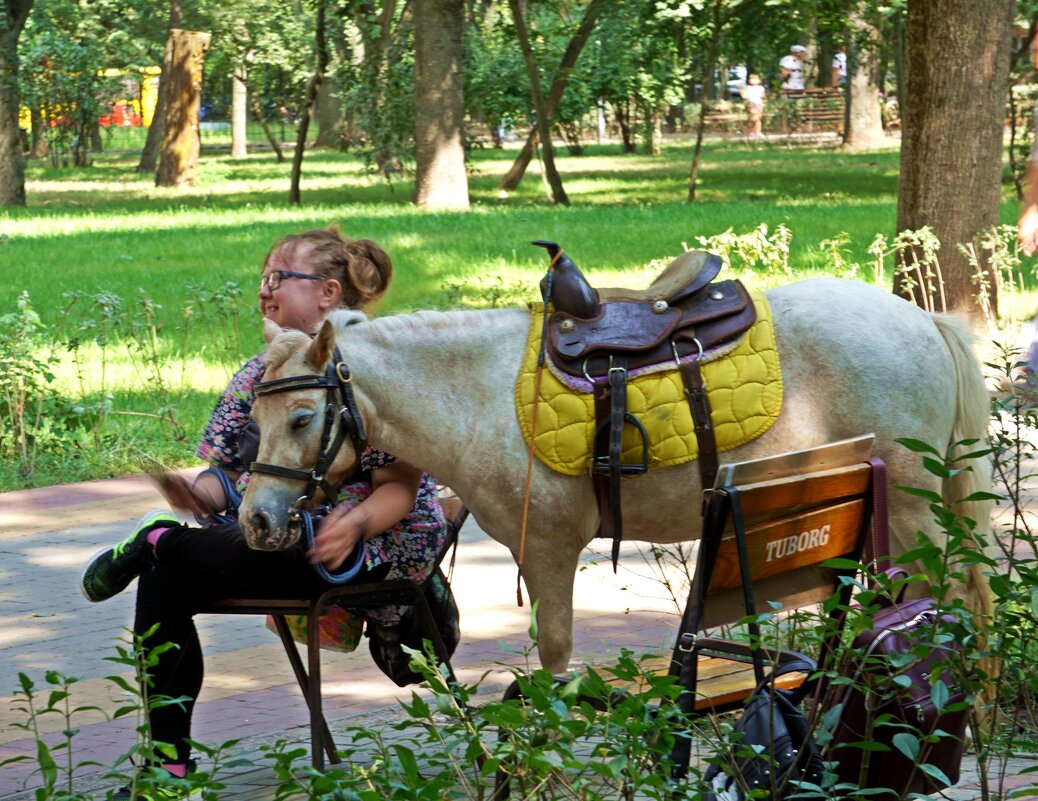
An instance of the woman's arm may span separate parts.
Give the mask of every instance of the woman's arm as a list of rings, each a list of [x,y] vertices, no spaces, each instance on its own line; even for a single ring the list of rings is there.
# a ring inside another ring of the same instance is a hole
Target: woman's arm
[[[397,461],[372,470],[372,493],[363,502],[351,507],[344,505],[336,506],[321,522],[310,557],[330,570],[336,570],[353,551],[362,538],[369,539],[381,534],[404,518],[414,507],[422,476],[421,471],[404,462]]]

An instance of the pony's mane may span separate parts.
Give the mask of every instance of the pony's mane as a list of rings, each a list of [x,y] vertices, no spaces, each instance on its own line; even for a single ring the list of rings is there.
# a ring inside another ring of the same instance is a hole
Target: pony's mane
[[[327,319],[334,325],[337,333],[341,333],[347,326],[366,321],[368,319],[366,315],[363,311],[355,309],[337,309],[330,313]]]
[[[368,330],[384,336],[391,341],[393,334],[405,331],[435,328],[441,326],[449,326],[458,314],[471,314],[471,311],[450,311],[418,310],[416,311],[375,318],[371,322],[372,328]],[[369,321],[364,312],[343,309],[334,312],[327,318],[336,326],[336,330],[339,335],[348,327],[355,324]]]
[[[261,358],[268,371],[273,371],[280,367],[293,355],[309,343],[311,338],[304,333],[296,330],[285,330],[280,333],[269,343],[266,351]]]

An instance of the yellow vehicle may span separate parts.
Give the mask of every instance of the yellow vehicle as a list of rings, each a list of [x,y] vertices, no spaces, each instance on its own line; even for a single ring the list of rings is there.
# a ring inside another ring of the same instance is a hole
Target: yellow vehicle
[[[99,116],[98,121],[102,127],[116,126],[129,127],[150,126],[156,107],[159,77],[162,69],[158,66],[151,66],[136,70],[107,69],[99,72],[102,77],[119,79],[126,93],[123,97],[106,104],[106,111]],[[48,124],[52,127],[57,127],[67,118],[61,108],[52,106],[47,111]],[[19,126],[27,130],[31,129],[31,115],[28,107],[22,106],[19,110]]]

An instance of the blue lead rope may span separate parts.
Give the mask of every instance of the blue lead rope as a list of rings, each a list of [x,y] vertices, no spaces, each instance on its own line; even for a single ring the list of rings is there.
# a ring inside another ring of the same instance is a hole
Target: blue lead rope
[[[366,548],[365,542],[362,538],[357,546],[347,559],[347,566],[342,572],[336,573],[329,572],[322,563],[318,561],[311,563],[314,569],[321,579],[330,584],[339,585],[349,583],[359,574],[363,566]],[[312,552],[315,544],[315,535],[312,517],[310,513],[302,510],[300,514],[303,532],[307,542],[308,550]]]

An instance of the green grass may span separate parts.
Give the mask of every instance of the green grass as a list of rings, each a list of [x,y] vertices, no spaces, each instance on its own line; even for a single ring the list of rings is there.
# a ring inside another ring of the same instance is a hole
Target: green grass
[[[866,249],[877,233],[895,233],[898,151],[847,154],[831,149],[754,148],[732,143],[708,142],[696,204],[685,203],[691,146],[671,144],[661,156],[620,155],[616,145],[590,146],[581,158],[559,153],[558,162],[573,206],[559,209],[547,202],[535,162],[519,189],[502,198],[495,187],[516,151],[475,150],[471,159],[471,212],[430,214],[412,206],[410,181],[388,182],[368,175],[356,156],[325,151],[306,154],[301,207],[287,204],[289,162],[278,164],[270,151],[259,150],[238,162],[219,152],[204,152],[197,187],[175,190],[154,188],[152,177],[135,174],[136,151],[98,153],[92,168],[59,170],[34,162],[28,168],[29,208],[0,211],[0,316],[11,310],[23,289],[48,325],[57,329],[70,292],[83,292],[63,326],[66,337],[99,317],[88,297],[109,290],[131,305],[141,289],[159,305],[166,381],[175,393],[177,414],[188,434],[186,442],[172,442],[167,428],[147,417],[118,415],[106,423],[107,446],[43,461],[32,475],[22,476],[10,465],[0,466],[0,489],[138,471],[145,454],[172,463],[191,463],[194,440],[238,356],[216,334],[224,325],[198,305],[200,286],[215,289],[230,281],[241,286],[241,354],[250,355],[262,346],[254,290],[263,257],[276,237],[337,221],[348,236],[376,239],[392,255],[397,272],[381,313],[458,304],[486,305],[499,295],[512,302],[531,296],[546,266],[544,252],[529,245],[531,239],[556,239],[596,283],[645,283],[661,261],[697,245],[697,237],[783,224],[793,231],[790,259],[796,277],[819,273],[827,262],[817,243],[846,233],[848,259],[870,265]],[[102,389],[113,392],[116,412],[152,413],[156,407],[140,389],[146,380],[113,345],[109,353],[122,368],[102,387],[93,368],[82,386],[65,354],[58,380],[64,394],[89,404]],[[1007,196],[1004,221],[1014,220],[1016,203]],[[85,358],[98,358],[99,349],[86,346]],[[184,334],[185,307],[195,312]]]

